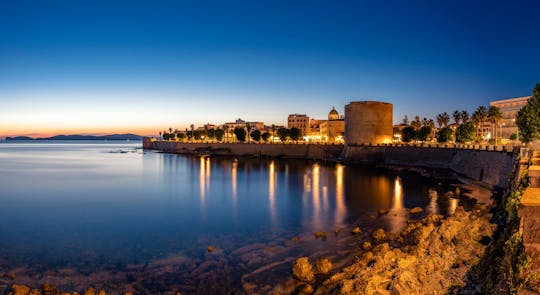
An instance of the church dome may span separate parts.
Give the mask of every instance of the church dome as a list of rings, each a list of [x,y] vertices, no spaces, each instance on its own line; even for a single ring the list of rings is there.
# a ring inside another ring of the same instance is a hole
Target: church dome
[[[330,112],[329,112],[328,116],[328,120],[338,120],[339,118],[339,114],[335,109],[335,108],[334,106]]]

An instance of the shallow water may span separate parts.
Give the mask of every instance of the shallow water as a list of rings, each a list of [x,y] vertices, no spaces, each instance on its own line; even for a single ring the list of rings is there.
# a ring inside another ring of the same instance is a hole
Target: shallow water
[[[179,290],[189,293],[218,293],[239,292],[248,284],[270,284],[290,275],[292,259],[304,255],[314,257],[323,255],[344,260],[351,256],[351,249],[371,231],[379,227],[395,232],[404,227],[409,218],[419,218],[427,213],[450,214],[462,201],[442,196],[450,185],[416,175],[362,167],[294,160],[246,159],[199,157],[190,157],[142,151],[140,143],[110,142],[36,142],[30,143],[0,143],[0,272],[15,272],[19,282],[36,285],[44,280],[75,289],[91,285],[108,288],[108,295],[128,289],[149,293]],[[353,237],[349,234],[334,235],[335,229],[349,229],[357,225],[363,229],[363,235]],[[405,208],[424,207],[424,214],[412,217]],[[311,234],[317,230],[332,233],[325,240],[317,239]],[[376,218],[379,209],[391,210],[388,214]],[[214,246],[217,250],[208,254],[207,246]],[[290,242],[293,236],[300,237],[299,242]]]

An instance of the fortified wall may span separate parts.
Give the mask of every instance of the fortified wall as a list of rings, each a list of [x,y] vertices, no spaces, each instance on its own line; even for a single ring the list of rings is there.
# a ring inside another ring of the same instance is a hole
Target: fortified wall
[[[349,163],[364,164],[387,165],[406,167],[417,167],[429,169],[447,169],[452,171],[459,175],[496,187],[504,187],[508,182],[508,178],[513,169],[513,165],[516,155],[513,151],[501,150],[495,150],[492,146],[490,150],[483,149],[450,147],[432,146],[399,146],[395,145],[379,146],[353,146],[347,145],[342,154],[341,159]]]
[[[280,158],[312,159],[317,160],[337,160],[341,154],[343,149],[343,145],[307,144],[268,144],[246,143],[195,143],[179,142],[157,141],[152,141],[145,139],[143,142],[143,148],[157,150],[165,152],[183,154],[209,154],[223,156],[271,157]]]

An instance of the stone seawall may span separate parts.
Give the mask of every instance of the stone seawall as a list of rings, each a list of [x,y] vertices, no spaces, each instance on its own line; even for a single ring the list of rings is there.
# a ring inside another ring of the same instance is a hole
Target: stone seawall
[[[430,147],[400,146],[347,146],[344,150],[341,158],[345,161],[350,163],[377,164],[410,167],[417,167],[431,169],[448,169],[458,174],[477,181],[496,187],[505,187],[508,181],[508,177],[512,171],[515,158],[514,152],[487,150],[480,150],[456,148]]]
[[[238,156],[261,157],[291,158],[306,159],[333,160],[337,160],[341,154],[343,149],[343,145],[306,144],[282,144],[228,143],[188,143],[178,142],[156,141],[152,142],[148,141],[143,141],[143,147],[146,149],[152,149],[167,152],[183,154],[202,154],[207,153],[217,155],[231,155]]]

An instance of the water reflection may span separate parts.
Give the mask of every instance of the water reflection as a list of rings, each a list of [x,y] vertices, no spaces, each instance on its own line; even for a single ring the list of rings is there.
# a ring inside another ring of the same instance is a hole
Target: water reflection
[[[274,161],[271,161],[268,167],[269,175],[268,183],[269,191],[269,206],[271,221],[272,225],[275,225],[277,221],[276,216],[275,199],[276,179],[276,175]]]
[[[428,212],[432,214],[437,214],[439,213],[438,200],[438,192],[435,190],[431,189],[427,192],[429,192],[430,202],[428,208]]]
[[[345,202],[344,201],[343,180],[344,166],[338,163],[335,168],[336,182],[335,192],[336,198],[336,204],[335,221],[334,221],[336,225],[341,225],[344,220],[346,212]]]
[[[390,231],[394,232],[398,232],[402,230],[406,225],[408,217],[408,213],[404,209],[404,201],[403,192],[402,181],[400,177],[396,177],[394,181],[394,189],[391,209],[387,218],[390,229]]]
[[[441,207],[440,203],[447,198],[430,198],[428,188],[446,189],[420,176],[384,171],[352,165],[348,166],[290,160],[240,159],[201,157],[188,157],[148,152],[141,154],[105,153],[110,147],[98,147],[94,150],[65,147],[28,149],[0,144],[0,225],[0,247],[6,265],[29,268],[36,265],[55,268],[68,266],[93,271],[106,267],[113,270],[131,264],[143,264],[168,254],[181,252],[190,257],[199,257],[209,244],[222,248],[224,257],[248,243],[272,243],[277,237],[286,238],[319,230],[328,231],[340,226],[359,225],[367,231],[381,226],[395,231],[406,223],[407,215],[405,208],[420,207],[433,211],[453,213],[458,205],[458,199],[451,199]],[[384,217],[373,219],[368,217],[381,209],[391,210]],[[80,253],[93,253],[83,260]],[[302,255],[310,256],[310,249],[306,248]],[[94,257],[108,257],[105,263]],[[96,223],[95,211],[102,213]],[[230,272],[239,271],[232,264]]]
[[[450,198],[449,201],[448,214],[451,215],[455,213],[455,211],[459,204],[459,199],[454,198]]]

